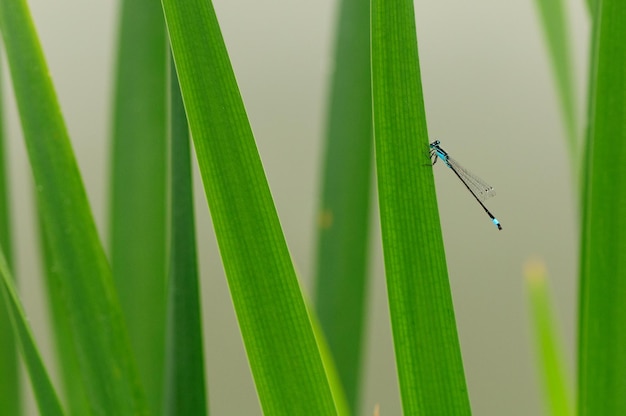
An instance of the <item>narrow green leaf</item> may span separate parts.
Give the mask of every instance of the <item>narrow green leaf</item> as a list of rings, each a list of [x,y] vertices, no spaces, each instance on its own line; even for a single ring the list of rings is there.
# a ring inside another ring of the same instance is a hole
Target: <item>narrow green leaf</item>
[[[165,259],[166,191],[166,95],[167,44],[162,9],[159,0],[124,0],[121,4],[112,142],[112,168],[110,224],[110,241],[111,265],[133,349],[152,414],[162,414],[164,362],[166,283]]]
[[[190,141],[187,122],[174,65],[172,60],[170,75],[170,124],[171,138],[170,167],[171,171],[170,212],[170,266],[168,289],[168,310],[166,352],[165,402],[165,415],[206,415],[207,411],[202,334],[201,309],[198,277],[194,219]]]
[[[578,412],[580,416],[626,414],[626,332],[623,328],[626,324],[626,241],[626,122],[626,24],[626,3],[618,0],[601,0],[598,4],[594,29],[593,51],[592,56],[589,133],[588,183],[584,200],[584,209],[581,244],[581,278]]]
[[[85,386],[93,413],[100,415],[137,415],[147,413],[138,380],[109,266],[100,242],[65,126],[27,5],[24,0],[0,1],[0,24],[5,44],[10,70],[28,153],[50,248],[58,268],[58,284],[69,316],[76,345],[82,380]]]
[[[335,66],[330,95],[330,110],[328,116],[322,200],[319,214],[316,283],[316,309],[349,404],[354,414],[358,414],[359,393],[361,378],[363,332],[367,286],[367,254],[369,230],[370,195],[372,172],[371,75],[369,35],[369,2],[365,0],[342,0],[340,6],[335,52]]]
[[[324,365],[331,390],[335,403],[338,416],[348,416],[354,413],[350,411],[344,390],[338,372],[337,367],[324,334],[321,328],[319,321],[314,312],[309,308],[308,308],[313,330],[315,335],[322,360]]]
[[[19,415],[21,411],[19,370],[15,340],[9,319],[9,312],[2,296],[0,296],[0,341],[0,387],[0,408],[8,415]],[[7,185],[8,181],[8,167],[6,163],[5,151],[3,91],[3,80],[0,75],[0,245],[6,254],[6,259],[10,269],[12,261],[12,248],[10,223],[9,194]]]
[[[37,402],[40,414],[44,416],[60,416],[64,414],[60,402],[49,377],[34,341],[25,313],[13,284],[13,280],[7,263],[2,250],[0,250],[0,298],[4,298],[4,302],[7,306],[13,327],[29,376]],[[4,412],[8,409],[2,409],[4,414],[9,414]]]
[[[527,264],[524,273],[526,282],[527,292],[533,327],[537,347],[538,367],[543,382],[546,402],[547,414],[554,416],[573,416],[573,411],[569,381],[565,369],[563,345],[554,322],[554,316],[547,281],[547,274],[543,262],[533,261]]]
[[[46,234],[45,225],[40,211],[38,214],[39,224],[40,249],[42,254],[47,297],[54,329],[54,339],[61,378],[63,383],[63,389],[66,406],[69,414],[75,416],[86,416],[91,414],[85,387],[80,377],[80,373],[76,346],[71,328],[71,323],[65,307],[64,300],[60,286],[56,283],[59,281],[58,270]]]
[[[549,54],[551,60],[565,126],[568,151],[573,172],[578,172],[580,150],[579,146],[576,110],[576,98],[573,75],[572,50],[563,0],[535,0],[538,8]]]
[[[4,83],[0,82],[0,244],[5,254],[7,263],[10,269],[12,262],[12,247],[10,214],[9,189],[8,185],[9,179],[8,175],[9,169],[5,155],[5,139],[4,116],[4,91],[3,89]],[[3,81],[1,77],[0,81]]]
[[[330,415],[336,413],[334,403],[309,318],[269,189],[212,4],[205,0],[190,0],[185,2],[162,0],[184,103],[211,214],[236,313],[264,414],[269,415]]]
[[[429,145],[420,77],[413,0],[371,0],[372,19],[372,70],[374,129],[380,212],[385,265],[390,311],[403,409],[405,415],[467,415],[471,413],[455,322],[435,193],[433,173],[429,165]]]

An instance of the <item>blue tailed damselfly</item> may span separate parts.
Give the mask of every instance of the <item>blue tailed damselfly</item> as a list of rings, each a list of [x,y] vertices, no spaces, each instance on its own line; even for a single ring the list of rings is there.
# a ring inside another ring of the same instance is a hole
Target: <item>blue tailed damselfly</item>
[[[436,140],[430,144],[430,156],[432,160],[432,165],[434,165],[438,159],[442,160],[456,175],[466,187],[489,216],[494,225],[500,230],[502,230],[501,224],[495,217],[486,207],[483,203],[484,200],[495,195],[495,189],[482,180],[462,167],[459,163],[450,157],[447,152],[440,147],[440,141]]]

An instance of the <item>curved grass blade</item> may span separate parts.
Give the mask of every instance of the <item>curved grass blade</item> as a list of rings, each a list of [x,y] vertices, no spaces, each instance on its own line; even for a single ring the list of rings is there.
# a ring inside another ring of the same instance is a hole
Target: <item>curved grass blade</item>
[[[167,44],[162,10],[158,0],[124,0],[121,4],[112,145],[112,169],[110,219],[110,240],[111,266],[139,372],[151,412],[161,415],[164,371],[166,281],[165,261],[166,237],[166,92]]]
[[[273,202],[212,4],[205,0],[176,1],[162,0],[184,103],[220,251],[242,335],[264,414],[269,415],[298,414],[325,415],[336,414],[335,406],[310,321]]]
[[[82,381],[88,394],[92,412],[99,415],[139,415],[147,413],[135,368],[109,266],[100,242],[65,126],[27,5],[24,0],[0,1],[0,23],[26,144],[36,186],[38,199],[51,251],[58,267],[58,281],[75,340]]]
[[[204,371],[201,312],[195,236],[192,176],[190,152],[190,141],[187,122],[174,65],[172,60],[170,75],[171,150],[170,155],[171,176],[170,207],[170,268],[168,288],[168,318],[167,322],[165,396],[164,414],[173,416],[182,415],[193,415],[202,416],[207,414],[207,404]]]
[[[569,387],[569,381],[566,375],[562,343],[555,325],[550,296],[547,283],[547,272],[543,263],[539,261],[532,261],[527,264],[524,272],[532,324],[537,347],[538,367],[544,386],[547,414],[554,416],[573,416],[572,396]]]
[[[22,306],[20,302],[13,284],[13,280],[7,263],[1,248],[0,250],[0,298],[4,298],[4,302],[7,306],[13,327],[29,376],[37,402],[40,414],[43,416],[62,416],[64,413],[57,395],[43,364],[41,357],[36,346]]]
[[[432,169],[427,166],[429,159],[429,144],[420,76],[413,2],[409,0],[371,0],[372,18],[372,74],[375,147],[382,234],[386,276],[397,366],[404,414],[411,415],[423,414],[467,415],[471,414],[454,315],[438,213]]]
[[[0,295],[0,341],[0,387],[0,406],[7,415],[19,415],[21,411],[20,392],[21,392],[16,345],[16,341],[11,327],[9,313],[4,301],[4,297]],[[0,245],[4,250],[9,268],[11,267],[12,257],[12,249],[10,223],[10,209],[8,190],[8,167],[6,163],[5,152],[3,89],[3,80],[0,75]]]
[[[626,333],[623,329],[626,321],[626,264],[626,167],[626,90],[626,3],[618,0],[601,0],[595,17],[589,104],[589,124],[587,172],[587,184],[585,188],[581,245],[581,259],[578,410],[580,416],[626,414],[626,396],[624,390],[626,375]]]
[[[556,82],[566,132],[567,146],[570,159],[570,165],[573,172],[578,172],[580,163],[580,149],[578,135],[576,108],[576,98],[573,75],[572,50],[563,0],[535,0],[538,9]]]
[[[332,81],[326,138],[326,148],[321,206],[319,215],[316,272],[316,309],[339,375],[348,403],[354,414],[358,414],[359,394],[361,379],[363,332],[367,286],[367,255],[369,230],[370,196],[372,173],[372,139],[371,84],[369,32],[369,2],[361,0],[342,0],[340,4],[335,55],[335,68]]]

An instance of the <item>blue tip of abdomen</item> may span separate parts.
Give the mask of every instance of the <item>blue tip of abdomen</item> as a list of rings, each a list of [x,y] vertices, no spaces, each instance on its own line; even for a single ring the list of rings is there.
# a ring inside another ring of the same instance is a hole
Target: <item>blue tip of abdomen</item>
[[[498,220],[495,218],[493,218],[492,221],[494,224],[495,225],[496,225],[499,230],[502,230],[502,227]]]

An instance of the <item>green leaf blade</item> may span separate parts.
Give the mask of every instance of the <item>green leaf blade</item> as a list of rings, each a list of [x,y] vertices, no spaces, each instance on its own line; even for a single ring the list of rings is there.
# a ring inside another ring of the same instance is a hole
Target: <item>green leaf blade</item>
[[[348,416],[354,413],[350,411],[350,410],[334,359],[330,350],[324,334],[320,326],[319,321],[313,312],[309,308],[309,312],[311,319],[312,326],[316,337],[320,353],[324,365],[331,390],[335,403],[338,416]]]
[[[173,416],[182,415],[193,415],[202,416],[207,414],[207,403],[205,386],[201,312],[195,237],[190,139],[187,122],[174,65],[172,60],[170,75],[171,125],[171,143],[170,162],[171,168],[170,269],[168,289],[168,311],[166,353],[166,369],[165,414]]]
[[[110,268],[101,245],[56,96],[28,8],[24,0],[0,2],[0,26],[5,44],[12,81],[43,218],[51,249],[59,270],[59,281],[74,334],[83,382],[88,393],[94,414],[138,415],[147,413],[145,407],[119,305],[113,285]]]
[[[111,266],[138,368],[152,414],[162,414],[162,398],[164,369],[166,254],[166,93],[167,43],[162,11],[159,0],[125,0],[121,4],[112,140],[110,219],[110,242]]]
[[[597,3],[598,7],[595,16],[591,75],[587,172],[587,184],[585,188],[581,245],[581,273],[579,359],[578,410],[580,416],[608,414],[626,414],[626,398],[624,394],[626,375],[626,333],[623,329],[626,321],[626,257],[626,139],[626,45],[626,5],[623,1],[604,0]]]
[[[328,115],[322,199],[318,221],[318,239],[316,281],[316,309],[350,407],[354,413],[358,415],[359,392],[361,376],[363,332],[367,294],[367,253],[369,238],[369,221],[372,172],[372,141],[371,84],[369,29],[369,2],[360,0],[342,0],[340,6],[335,55],[335,67],[330,95],[330,106]]]
[[[4,301],[4,297],[0,295],[0,338],[3,342],[0,342],[0,386],[4,386],[0,391],[0,401],[1,407],[8,415],[18,415],[21,411],[20,391],[21,393],[16,345],[16,341],[11,326],[8,305]],[[3,78],[0,76],[0,246],[6,255],[7,262],[10,269],[12,262],[12,253],[10,209],[8,186],[8,168],[5,156],[5,144],[3,92]]]
[[[420,77],[413,1],[398,1],[372,0],[372,74],[375,142],[380,212],[387,286],[400,388],[404,413],[408,415],[425,414],[467,415],[471,414],[447,273],[432,170],[428,165],[429,145]]]
[[[56,354],[60,370],[66,407],[70,415],[90,415],[90,409],[84,383],[82,382],[78,360],[78,351],[75,344],[69,315],[67,313],[61,288],[58,283],[60,278],[54,257],[46,234],[45,225],[40,211],[39,213],[39,237],[44,270],[45,283],[52,323],[54,327]]]
[[[299,414],[336,415],[334,402],[291,259],[282,232],[250,127],[211,2],[200,0],[185,2],[162,0],[184,103],[220,250],[239,324],[264,413],[268,415]]]
[[[64,414],[61,404],[55,391],[34,341],[34,339],[22,306],[15,289],[10,271],[2,250],[0,250],[0,298],[3,298],[4,302],[7,306],[11,320],[22,354],[29,376],[37,402],[40,414],[44,416],[63,416]],[[10,409],[4,408],[3,412]]]
[[[572,50],[563,0],[536,0],[535,2],[539,11],[556,82],[566,132],[567,146],[573,173],[578,171],[580,150],[579,145],[576,110],[576,97],[574,83],[572,57]]]
[[[570,390],[570,384],[566,374],[563,344],[556,327],[551,298],[548,288],[547,272],[542,261],[532,261],[527,264],[524,272],[532,324],[537,345],[538,367],[543,382],[548,414],[554,416],[573,416],[572,396]]]

